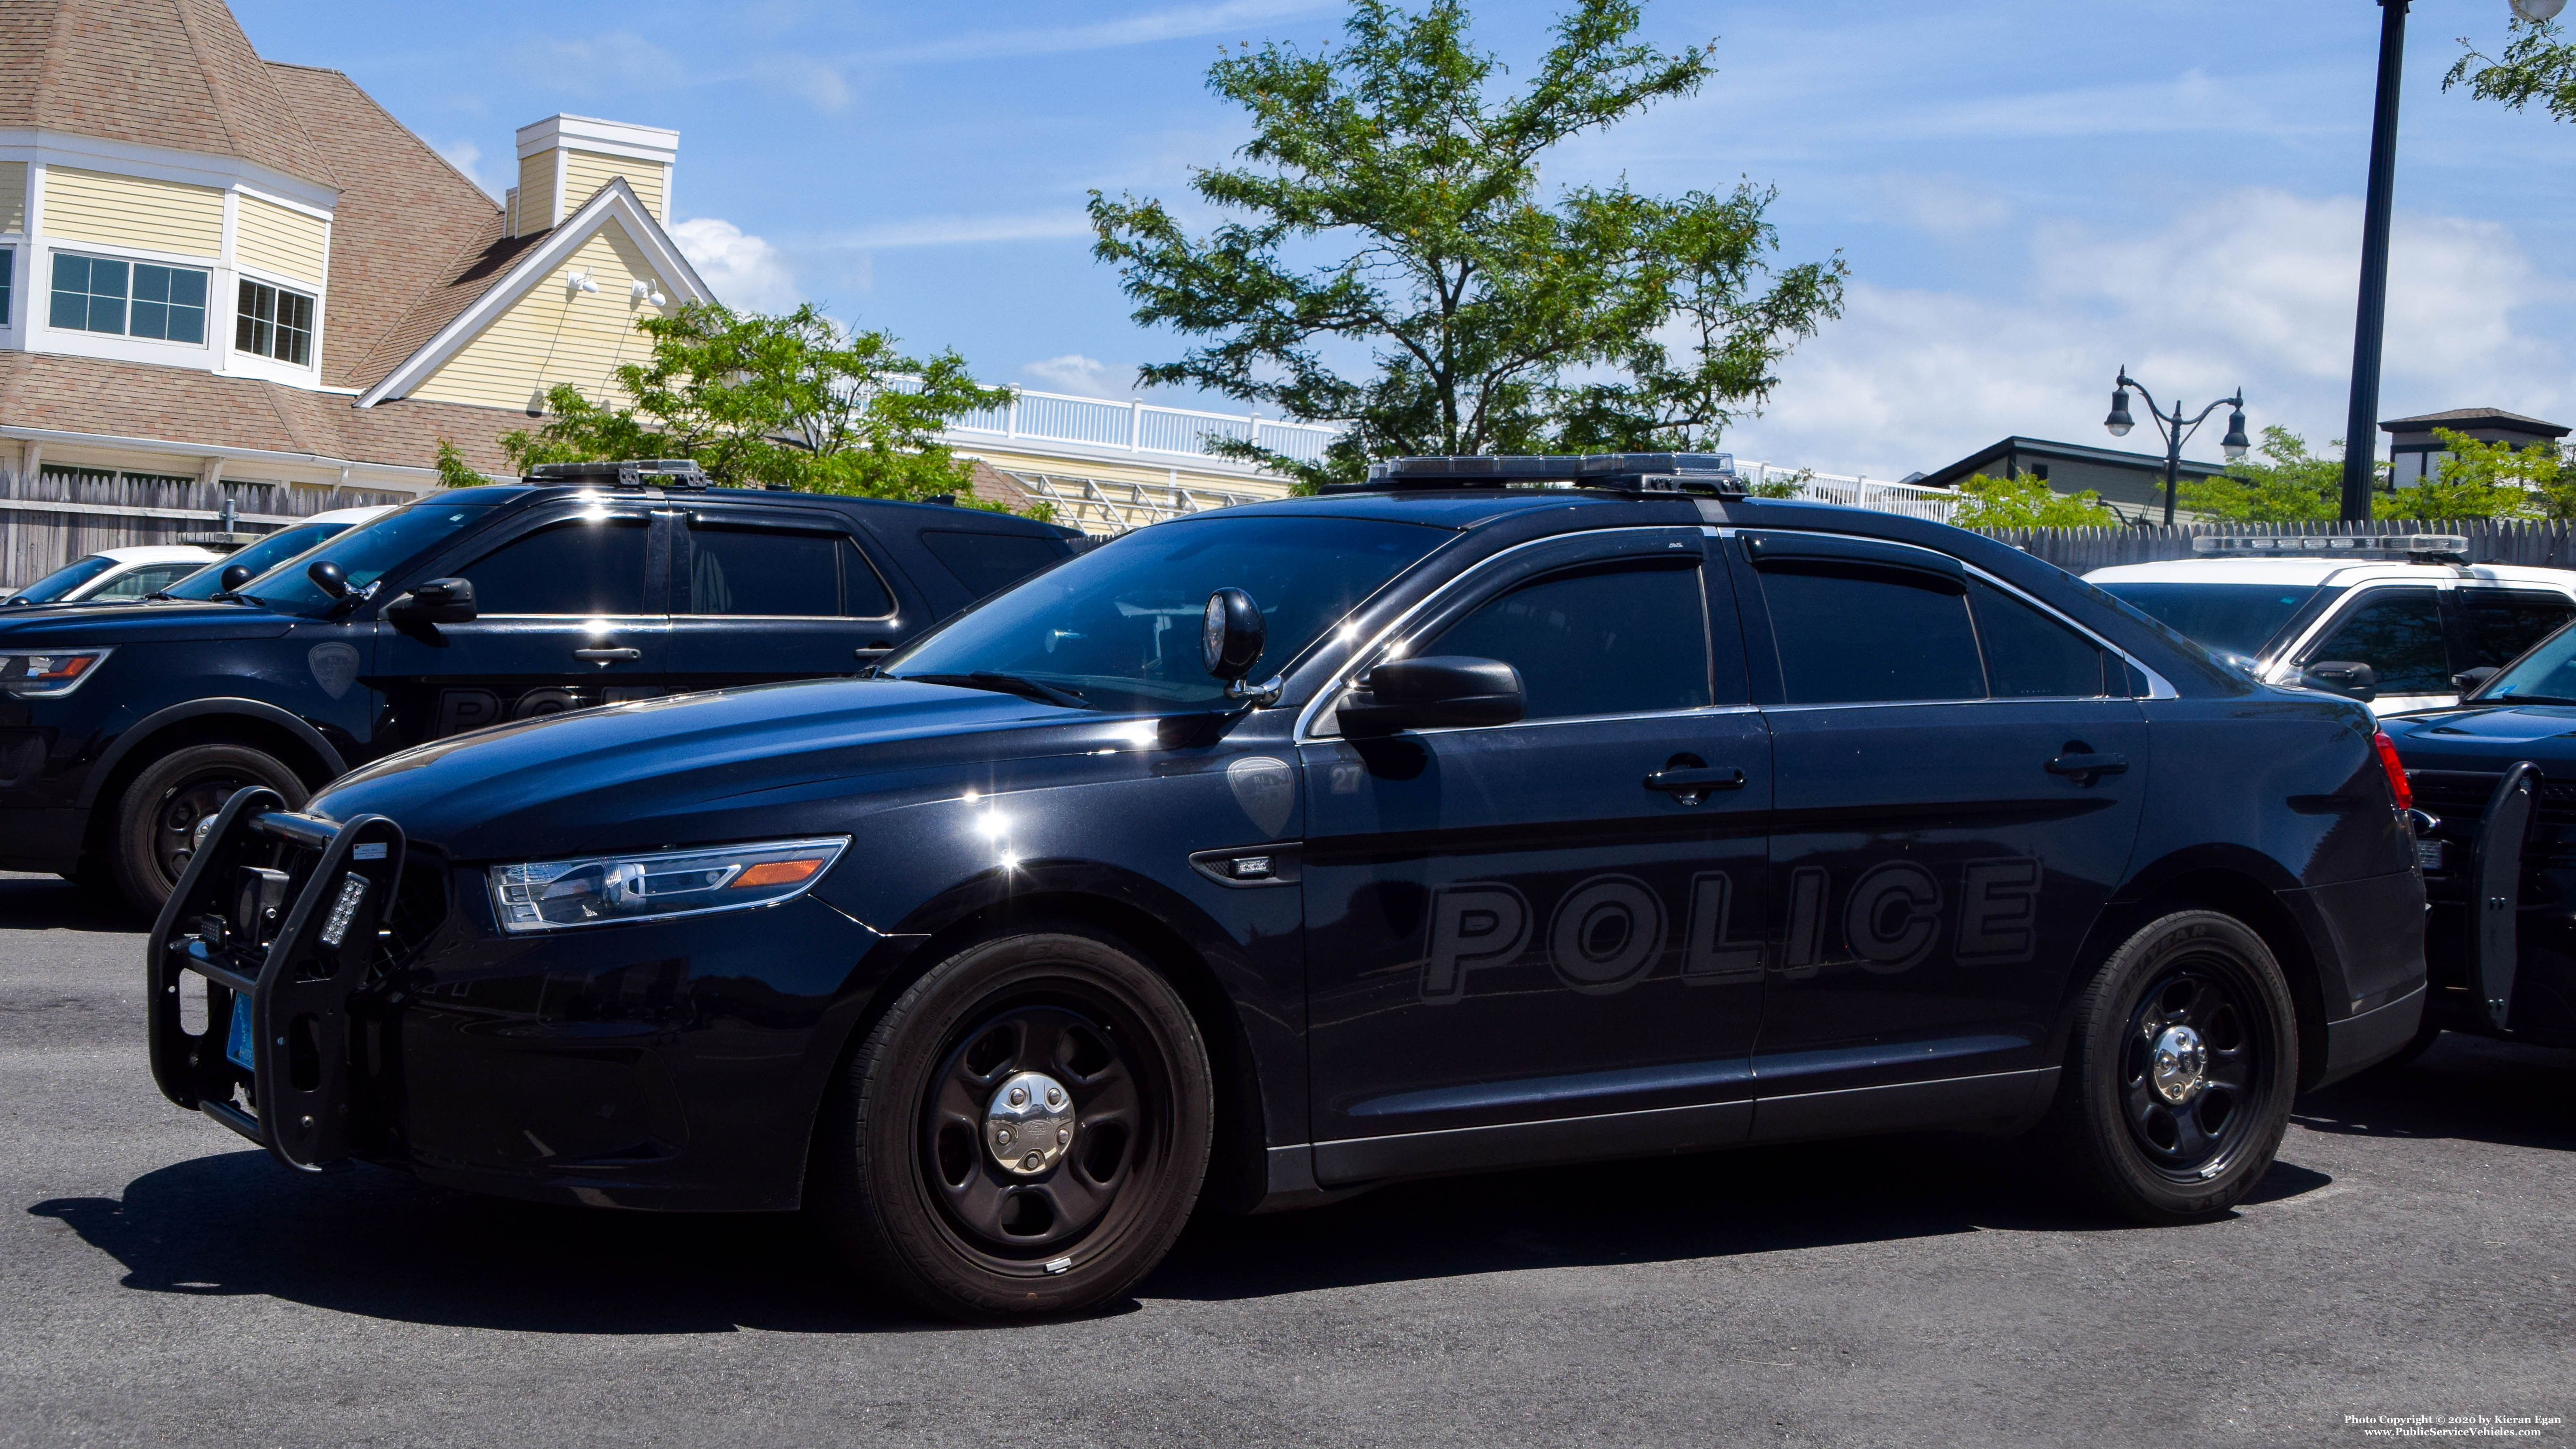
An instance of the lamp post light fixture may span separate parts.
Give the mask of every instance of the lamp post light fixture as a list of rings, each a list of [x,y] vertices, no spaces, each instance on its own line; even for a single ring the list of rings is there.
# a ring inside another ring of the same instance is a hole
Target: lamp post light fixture
[[[2124,366],[2116,376],[2114,397],[2104,425],[2113,437],[2125,437],[2135,424],[2128,406],[2128,391],[2133,388],[2147,401],[2150,418],[2155,420],[2166,444],[2163,522],[2168,526],[2174,524],[2180,455],[2184,443],[2219,406],[2232,406],[2227,428],[2220,445],[2229,463],[2243,459],[2250,449],[2241,387],[2233,396],[2215,401],[2187,420],[2178,400],[2169,415],[2160,410],[2151,393],[2127,374]]]

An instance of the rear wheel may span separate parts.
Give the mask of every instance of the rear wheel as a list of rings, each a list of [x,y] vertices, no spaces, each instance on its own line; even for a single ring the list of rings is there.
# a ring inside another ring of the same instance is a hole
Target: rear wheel
[[[903,993],[858,1047],[827,1120],[817,1164],[816,1217],[858,1267],[885,1286],[937,1314],[983,1320],[1081,1309],[1123,1293],[1163,1258],[1197,1200],[1209,1153],[1212,1110],[1209,1064],[1194,1022],[1174,989],[1122,942],[1078,927],[1002,935],[954,953]]]
[[[2188,911],[2165,916],[2137,932],[2107,960],[2079,999],[2065,1075],[2046,1132],[2094,1199],[2114,1211],[2149,1222],[2189,1222],[2222,1213],[2245,1195],[2269,1168],[2285,1132],[2297,1076],[2295,1017],[2285,979],[2263,939],[2240,921],[2216,912]]]
[[[235,791],[261,785],[278,791],[292,809],[306,800],[305,785],[287,765],[258,750],[239,745],[207,744],[181,748],[148,764],[112,803],[108,860],[117,888],[134,907],[148,915],[156,915],[195,852],[198,825],[217,814]]]

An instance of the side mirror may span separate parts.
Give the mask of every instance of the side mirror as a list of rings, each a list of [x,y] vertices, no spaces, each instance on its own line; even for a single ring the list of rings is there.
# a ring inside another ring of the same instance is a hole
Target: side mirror
[[[255,577],[255,572],[248,565],[236,563],[225,567],[219,575],[219,586],[221,591],[227,594],[235,593]]]
[[[2377,696],[2375,669],[2365,663],[2345,661],[2324,661],[2305,666],[2300,683],[2307,688],[2341,694],[2363,703],[2374,702]]]
[[[473,584],[466,578],[450,577],[423,582],[390,603],[385,616],[399,623],[443,624],[469,622],[478,616]]]
[[[1407,729],[1508,724],[1522,719],[1526,709],[1522,682],[1514,666],[1501,661],[1463,656],[1431,656],[1380,663],[1359,681],[1359,688],[1344,697],[1336,714],[1340,726],[1346,736],[1384,735]]]
[[[346,598],[350,592],[344,570],[338,565],[328,560],[319,560],[307,567],[307,577],[328,596],[336,600]]]
[[[2473,694],[2502,670],[2498,666],[2481,666],[2453,675],[2453,683],[2464,698]]]
[[[1266,644],[1266,623],[1253,599],[1241,588],[1220,588],[1209,596],[1203,617],[1202,646],[1204,666],[1210,675],[1230,685],[1247,678]]]

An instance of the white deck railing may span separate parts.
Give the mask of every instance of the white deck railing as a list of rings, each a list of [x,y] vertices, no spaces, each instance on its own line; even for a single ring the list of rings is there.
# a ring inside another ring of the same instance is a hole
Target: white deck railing
[[[1342,430],[1335,426],[1263,418],[1257,413],[1231,414],[1090,397],[1015,389],[1010,404],[960,417],[947,431],[951,441],[1071,445],[1087,452],[1131,455],[1141,459],[1191,459],[1256,475],[1252,465],[1216,457],[1205,445],[1214,438],[1248,439],[1298,462],[1317,463]]]

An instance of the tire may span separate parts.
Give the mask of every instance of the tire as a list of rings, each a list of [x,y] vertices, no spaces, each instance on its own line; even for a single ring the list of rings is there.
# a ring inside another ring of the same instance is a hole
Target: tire
[[[2085,1196],[2113,1212],[2150,1223],[2186,1223],[2222,1215],[2268,1171],[2286,1130],[2298,1075],[2295,1010],[2279,965],[2261,938],[2241,921],[2213,911],[2184,911],[2165,916],[2142,928],[2112,953],[2077,1000],[2066,1067],[2049,1117],[2041,1129],[2055,1160],[2072,1165]],[[2199,1040],[2202,1067],[2195,1073],[2189,1046]]]
[[[1018,930],[961,948],[907,988],[858,1044],[828,1107],[816,1162],[815,1218],[848,1259],[877,1284],[933,1313],[973,1322],[1081,1310],[1122,1294],[1163,1259],[1198,1200],[1209,1156],[1213,1109],[1210,1067],[1196,1024],[1174,988],[1123,941],[1076,925]],[[1068,1093],[1065,1108],[1048,1108],[1049,1087]]]
[[[112,802],[107,856],[115,886],[128,902],[147,916],[156,916],[190,857],[197,823],[214,815],[236,790],[259,784],[277,790],[292,809],[307,799],[306,786],[290,768],[270,755],[240,745],[206,744],[180,748],[148,764]]]

